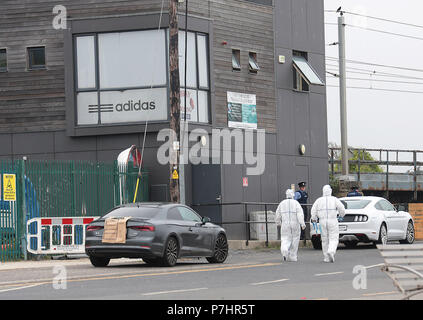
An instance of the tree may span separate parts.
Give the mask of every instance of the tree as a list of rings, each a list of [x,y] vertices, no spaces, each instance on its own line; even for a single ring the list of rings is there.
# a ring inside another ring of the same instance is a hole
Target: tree
[[[349,163],[349,172],[354,173],[358,172],[358,163],[354,162],[360,160],[360,162],[371,161],[376,161],[369,152],[363,149],[357,149],[349,148],[351,156],[349,160],[356,163]],[[360,173],[383,173],[383,168],[376,164],[370,164],[360,163]],[[329,148],[333,148],[333,160],[335,161],[342,160],[340,149],[335,149],[340,147],[333,143],[329,143]],[[333,171],[336,173],[341,171],[341,163],[334,163]],[[332,171],[330,164],[329,165],[329,171]],[[331,153],[329,156],[332,157]]]

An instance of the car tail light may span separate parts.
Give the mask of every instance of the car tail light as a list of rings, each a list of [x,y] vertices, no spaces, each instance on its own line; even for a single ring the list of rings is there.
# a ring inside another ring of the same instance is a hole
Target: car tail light
[[[130,226],[129,228],[139,231],[151,231],[149,232],[155,231],[155,227],[152,225],[141,225],[139,226]]]
[[[104,228],[101,226],[88,226],[87,229],[87,231],[94,231],[99,230]]]

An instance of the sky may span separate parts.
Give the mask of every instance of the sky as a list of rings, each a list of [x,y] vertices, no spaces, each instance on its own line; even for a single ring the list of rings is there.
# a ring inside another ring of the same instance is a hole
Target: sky
[[[421,70],[415,71],[358,64],[347,63],[347,87],[366,87],[374,90],[347,88],[348,145],[352,147],[418,150],[423,150],[423,2],[423,0],[324,0],[325,11],[336,10],[341,6],[343,11],[418,25],[422,27],[407,26],[345,13],[345,23],[359,27],[346,26],[346,59],[350,60]],[[339,79],[326,73],[328,124],[328,141],[340,145]],[[338,46],[330,44],[338,41],[338,31],[337,22],[338,13],[325,12],[326,67],[329,72],[338,74],[337,61],[329,58],[338,58]],[[375,29],[422,39],[409,38],[372,31],[368,29]],[[373,89],[381,89],[420,92],[418,93],[382,91]],[[379,72],[400,75],[382,77]],[[376,75],[371,75],[371,71],[377,71]],[[417,159],[423,161],[423,154]],[[350,78],[358,78],[366,80],[355,80]],[[379,80],[398,82],[383,82]],[[405,77],[421,78],[414,79]]]

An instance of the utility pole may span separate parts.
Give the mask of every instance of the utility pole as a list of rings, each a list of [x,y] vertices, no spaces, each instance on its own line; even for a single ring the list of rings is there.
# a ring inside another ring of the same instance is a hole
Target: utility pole
[[[341,146],[342,168],[342,176],[348,176],[349,173],[348,158],[347,125],[346,95],[346,82],[345,47],[345,22],[342,10],[340,11],[340,15],[338,18],[338,33],[339,41],[338,39],[339,49],[339,68],[340,90],[340,107],[341,129]]]
[[[170,193],[170,201],[174,203],[180,203],[179,177],[178,170],[179,157],[180,125],[180,85],[179,64],[178,41],[178,27],[177,8],[178,0],[169,0],[169,53],[170,75],[170,127],[171,131],[170,146]]]
[[[184,65],[184,115],[183,119],[181,118],[182,123],[180,136],[181,142],[179,157],[180,160],[179,165],[180,175],[179,173],[180,183],[180,200],[181,204],[186,204],[186,199],[185,176],[185,168],[186,160],[189,158],[187,145],[188,143],[187,134],[187,120],[186,116],[187,106],[187,54],[188,32],[188,0],[185,0],[185,34]]]

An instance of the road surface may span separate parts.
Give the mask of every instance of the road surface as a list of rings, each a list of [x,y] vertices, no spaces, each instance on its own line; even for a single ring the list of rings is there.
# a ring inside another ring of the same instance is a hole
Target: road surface
[[[336,257],[335,263],[323,263],[322,252],[309,248],[300,248],[297,262],[282,262],[279,249],[267,249],[231,251],[225,264],[210,264],[204,259],[182,259],[174,268],[152,267],[139,260],[120,259],[111,261],[107,268],[93,268],[88,259],[68,260],[53,260],[34,262],[7,263],[0,265],[0,300],[15,299],[44,299],[48,300],[61,299],[86,299],[167,300],[294,300],[316,299],[323,300],[358,299],[392,299],[400,297],[389,278],[377,268],[365,269],[367,274],[353,272],[355,265],[372,266],[383,262],[378,250],[371,246],[360,246],[354,249],[347,249],[340,245]],[[361,276],[360,286],[354,288],[353,281],[357,276]]]

